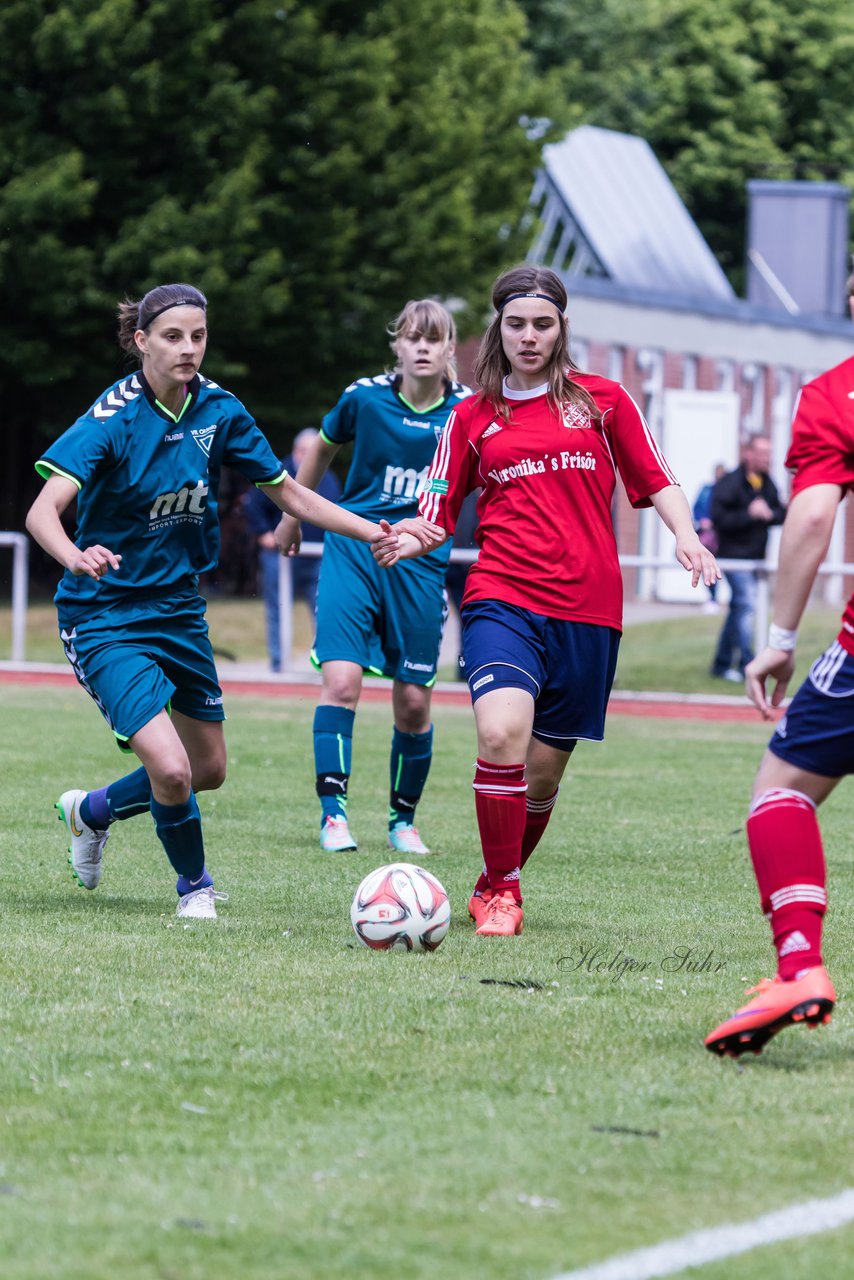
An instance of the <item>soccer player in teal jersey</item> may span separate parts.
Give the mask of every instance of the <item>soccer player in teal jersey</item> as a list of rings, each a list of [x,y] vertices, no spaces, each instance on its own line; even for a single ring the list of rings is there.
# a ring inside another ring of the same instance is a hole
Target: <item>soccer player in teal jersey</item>
[[[281,509],[343,535],[394,547],[396,535],[309,492],[290,479],[247,410],[235,397],[198,373],[207,343],[206,298],[193,286],[179,284],[154,287],[141,301],[119,304],[119,345],[139,361],[139,371],[116,382],[44,454],[35,466],[46,483],[27,516],[28,532],[66,569],[55,596],[62,642],[78,680],[92,696],[119,741],[138,756],[141,768],[96,791],[64,791],[56,806],[70,833],[70,866],[80,885],[93,890],[101,880],[102,852],[112,822],[150,810],[158,836],[177,875],[179,917],[215,919],[217,894],[205,865],[201,820],[194,792],[220,787],[227,769],[222,700],[205,618],[205,603],[197,591],[198,576],[216,565],[219,548],[218,499],[222,465],[229,465],[263,488]],[[73,541],[65,533],[60,517],[77,498],[77,530]]]
[[[319,583],[313,661],[322,671],[322,693],[314,718],[315,783],[321,806],[321,848],[332,852],[357,848],[348,826],[347,807],[354,720],[365,672],[393,679],[393,723],[387,844],[400,855],[428,854],[415,825],[415,811],[427,778],[432,756],[431,696],[447,608],[444,584],[450,544],[386,575],[369,552],[334,535],[326,538]],[[341,447],[352,442],[353,454],[340,504],[369,520],[404,520],[416,515],[419,496],[449,412],[471,391],[456,380],[454,321],[447,309],[434,300],[409,301],[388,331],[398,364],[392,373],[354,381],[323,420],[321,434],[297,472],[297,481],[314,490]],[[299,545],[299,522],[285,514],[276,534],[282,552]]]

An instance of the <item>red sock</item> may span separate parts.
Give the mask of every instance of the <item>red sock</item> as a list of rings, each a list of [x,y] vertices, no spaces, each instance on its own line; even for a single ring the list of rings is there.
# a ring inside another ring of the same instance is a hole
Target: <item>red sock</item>
[[[537,846],[549,822],[559,791],[559,786],[553,794],[542,799],[536,799],[528,796],[526,800],[526,823],[522,841],[520,866],[524,867],[527,861]]]
[[[756,801],[747,822],[747,835],[763,911],[770,919],[775,947],[778,955],[778,974],[783,981],[793,980],[799,972],[822,964],[821,947],[822,923],[826,908],[826,879],[824,855],[814,802],[801,793],[783,788],[764,792]]]
[[[547,826],[559,792],[559,786],[552,795],[540,800],[526,796],[526,822],[522,840],[520,855],[520,869],[525,866],[526,862],[537,846]],[[490,888],[488,873],[485,866],[474,887],[473,893],[481,894]]]
[[[525,764],[501,765],[488,762],[478,758],[474,782],[476,812],[489,888],[494,892],[511,892],[516,900],[521,902],[520,878],[521,848],[526,820],[526,801]]]

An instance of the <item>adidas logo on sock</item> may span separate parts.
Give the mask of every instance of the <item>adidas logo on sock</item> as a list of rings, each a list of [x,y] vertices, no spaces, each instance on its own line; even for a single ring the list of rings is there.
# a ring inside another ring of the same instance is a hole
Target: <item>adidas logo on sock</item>
[[[783,943],[779,951],[779,959],[783,958],[791,953],[810,950],[810,945],[802,933],[796,930],[789,935]]]

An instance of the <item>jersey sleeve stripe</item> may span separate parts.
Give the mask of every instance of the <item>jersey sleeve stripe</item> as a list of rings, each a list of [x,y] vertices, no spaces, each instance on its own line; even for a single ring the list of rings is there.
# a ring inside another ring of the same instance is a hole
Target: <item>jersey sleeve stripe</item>
[[[280,484],[289,473],[285,469],[273,479],[257,481],[255,483],[255,487],[265,487]]]
[[[653,436],[646,420],[637,403],[628,391],[623,386],[623,390],[637,412],[648,445],[660,468],[669,479],[671,484],[678,485],[678,480],[671,469]]]
[[[41,459],[34,464],[35,469],[39,476],[46,480],[53,474],[57,475],[72,482],[79,490],[82,489],[82,481],[77,477],[53,463],[48,459]]]
[[[447,474],[450,458],[450,440],[457,418],[456,412],[452,410],[445,427],[440,437],[439,444],[428,474],[428,484],[435,479],[447,480]],[[428,520],[434,521],[438,512],[440,493],[432,490],[427,492],[422,500],[421,514]],[[448,484],[444,485],[446,493]]]

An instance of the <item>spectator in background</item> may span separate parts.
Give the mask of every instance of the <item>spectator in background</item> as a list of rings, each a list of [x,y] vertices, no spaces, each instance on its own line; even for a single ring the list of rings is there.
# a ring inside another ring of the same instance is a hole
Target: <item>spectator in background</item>
[[[763,435],[753,435],[747,440],[740,465],[717,482],[712,493],[711,519],[718,537],[718,556],[722,559],[761,560],[765,557],[769,528],[783,523],[785,510],[775,485],[768,475],[771,453],[770,440]],[[721,631],[710,674],[715,677],[742,683],[746,665],[753,660],[755,620],[758,575],[755,569],[723,569],[731,591],[729,611]]]
[[[718,536],[711,518],[711,503],[714,486],[726,473],[726,467],[720,463],[715,466],[713,479],[702,486],[695,501],[692,512],[694,526],[702,545],[716,555],[718,551]],[[716,595],[718,582],[714,580],[708,588],[710,599],[703,607],[703,612],[717,613]]]
[[[243,510],[246,523],[256,542],[258,553],[258,572],[265,610],[267,645],[272,672],[281,672],[279,575],[281,558],[275,543],[274,532],[279,522],[281,511],[260,489],[253,487],[244,495]],[[299,555],[290,559],[293,599],[304,599],[313,617],[315,610],[317,587],[320,569],[320,556]],[[283,463],[284,470],[293,478],[319,432],[313,428],[305,428],[295,436],[291,452]],[[327,471],[315,490],[327,500],[338,503],[342,487],[333,472]],[[314,525],[302,523],[302,542],[322,542],[325,531]]]

